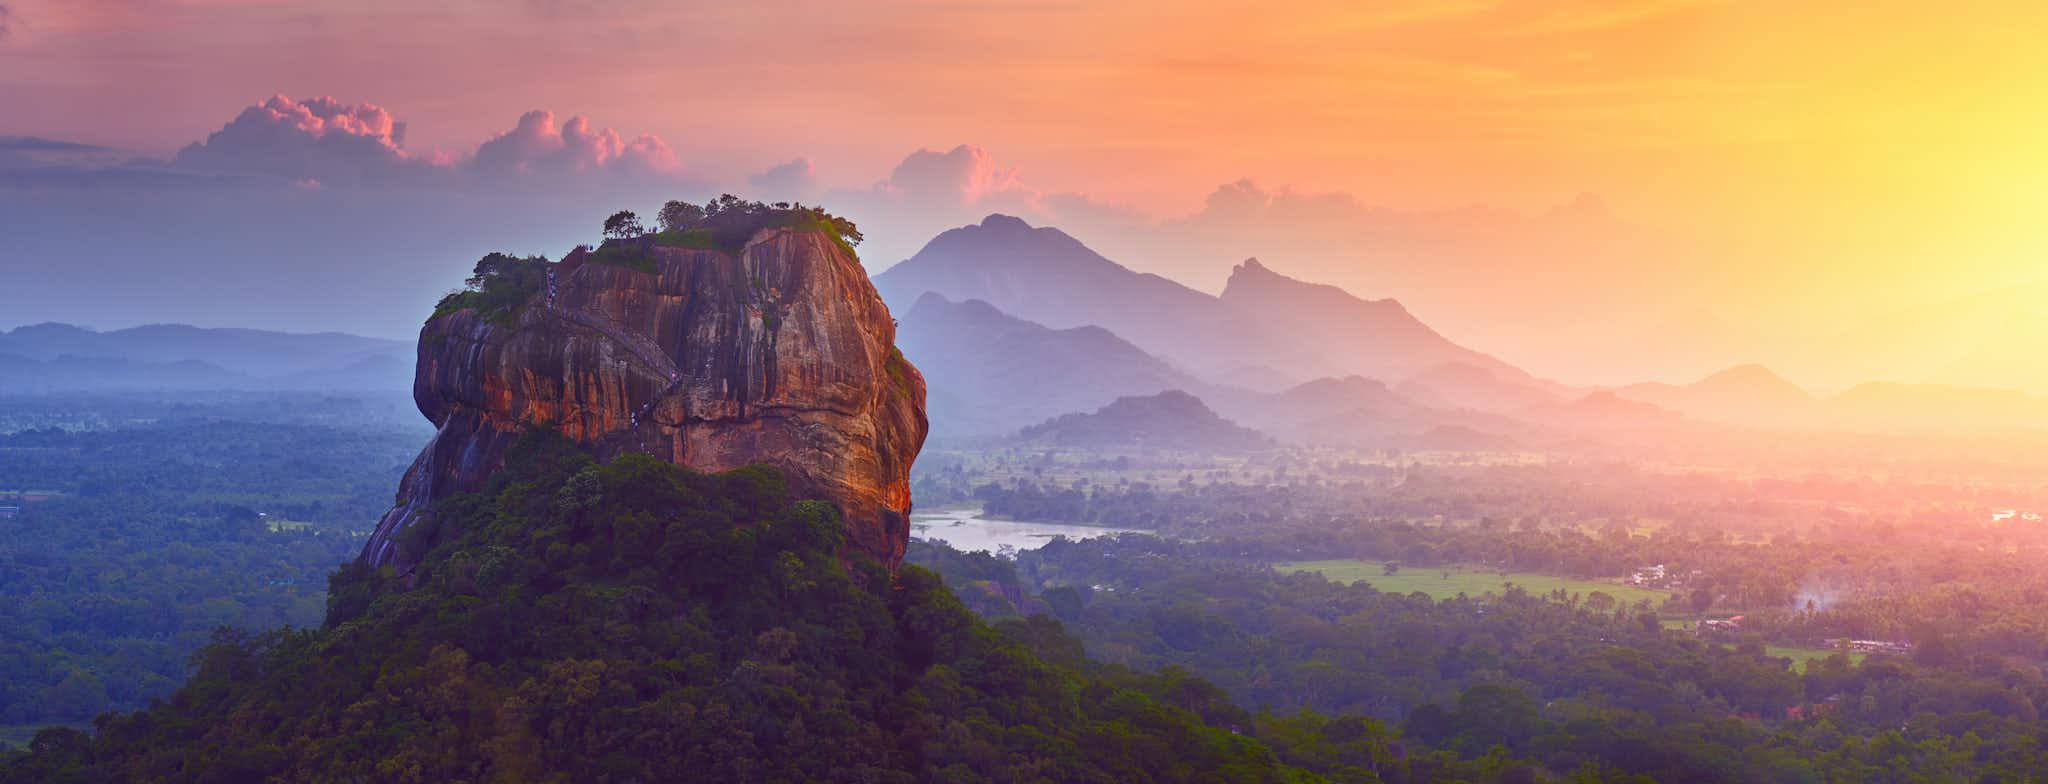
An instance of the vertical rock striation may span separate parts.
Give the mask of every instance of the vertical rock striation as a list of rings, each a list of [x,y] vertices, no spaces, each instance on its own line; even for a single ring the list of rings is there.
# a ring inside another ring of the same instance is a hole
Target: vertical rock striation
[[[607,249],[631,251],[652,271],[593,262],[582,250],[549,267],[547,286],[510,314],[493,319],[466,308],[431,319],[421,330],[414,393],[419,408],[437,427],[437,434],[405,474],[395,507],[383,517],[360,558],[408,570],[418,557],[399,534],[425,515],[432,500],[480,487],[524,427],[545,422],[604,457],[637,450],[698,470],[719,471],[757,463],[779,468],[798,493],[837,503],[846,520],[849,545],[894,567],[904,554],[909,530],[909,471],[927,433],[924,380],[894,347],[894,322],[856,258],[826,233],[783,228],[760,229],[738,254],[655,246],[651,238],[609,243]]]

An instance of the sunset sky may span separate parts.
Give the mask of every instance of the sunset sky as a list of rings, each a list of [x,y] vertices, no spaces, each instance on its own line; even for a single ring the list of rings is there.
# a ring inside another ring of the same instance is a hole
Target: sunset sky
[[[1066,229],[1116,260],[1214,292],[1234,262],[1255,254],[1279,271],[1401,301],[1448,335],[1541,372],[1584,383],[1697,374],[1734,361],[1773,360],[1795,381],[1836,386],[1872,369],[1826,366],[1841,344],[1908,311],[2031,307],[2048,288],[2047,9],[2033,2],[1765,2],[1674,0],[1362,2],[646,2],[618,0],[252,2],[244,0],[0,0],[0,137],[34,137],[0,149],[0,204],[107,221],[132,178],[63,179],[140,155],[181,173],[271,174],[304,188],[419,189],[411,175],[357,176],[351,157],[321,169],[281,170],[222,144],[180,154],[272,95],[372,106],[348,127],[385,158],[450,172],[537,171],[533,150],[579,149],[558,124],[587,117],[592,153],[559,164],[700,192],[817,198],[862,219],[871,271],[907,256],[935,231],[1000,209]],[[463,273],[463,242],[440,237],[420,247],[452,254],[433,274],[377,273],[367,283],[410,287],[400,308],[365,310],[375,290],[336,296],[333,309],[176,307],[138,297],[132,310],[83,313],[0,311],[0,328],[53,318],[117,328],[142,320],[220,321],[229,312],[247,326],[409,334],[420,306]],[[1952,363],[2037,365],[2048,344],[2048,319],[2003,312],[1977,327],[1954,313],[1933,315],[1968,344],[1928,369],[1884,371],[1972,383],[1992,378],[1941,375]],[[56,243],[0,239],[0,272],[56,289],[75,277],[29,272]],[[539,141],[481,154],[479,144],[517,128]]]

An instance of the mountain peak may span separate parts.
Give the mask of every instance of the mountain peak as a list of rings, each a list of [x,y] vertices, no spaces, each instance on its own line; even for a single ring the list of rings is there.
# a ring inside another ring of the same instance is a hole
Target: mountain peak
[[[926,291],[916,302],[904,318],[909,321],[929,319],[952,319],[969,318],[987,321],[1009,322],[1018,320],[984,300],[973,298],[952,300],[934,291]]]
[[[1702,380],[1703,382],[1718,379],[1766,380],[1779,381],[1784,380],[1768,367],[1758,363],[1746,363],[1733,366],[1709,375]]]
[[[1265,265],[1254,256],[1234,266],[1221,297],[1226,301],[1246,302],[1262,297],[1284,297],[1298,304],[1313,304],[1319,307],[1346,307],[1354,305],[1400,308],[1399,303],[1393,299],[1367,300],[1333,284],[1312,282],[1280,273]]]
[[[1309,283],[1292,278],[1272,270],[1254,256],[1233,267],[1232,272],[1226,283],[1224,297],[1228,299],[1233,290],[1243,293],[1245,287],[1252,285],[1282,285],[1291,284],[1304,287],[1321,287],[1316,290],[1328,289],[1336,293],[1343,293],[1335,287]]]
[[[25,336],[30,334],[47,335],[97,335],[102,333],[90,328],[62,322],[49,321],[35,324],[20,326],[11,331],[0,330],[0,334],[15,334]]]
[[[1092,413],[1071,413],[1019,431],[1019,442],[1041,442],[1071,446],[1112,447],[1140,446],[1201,451],[1249,451],[1270,448],[1274,443],[1271,437],[1223,418],[1196,396],[1180,389],[1167,389],[1152,395],[1121,397]]]
[[[942,308],[954,304],[952,300],[935,291],[926,291],[916,299],[908,313],[913,314],[921,310],[936,308]]]
[[[1000,213],[991,213],[980,222],[979,226],[985,229],[1012,231],[1028,231],[1034,228],[1021,218]]]
[[[1761,364],[1751,363],[1734,366],[1710,375],[1691,385],[1695,390],[1716,390],[1730,392],[1740,391],[1755,394],[1769,394],[1786,398],[1806,399],[1811,397],[1809,393]]]

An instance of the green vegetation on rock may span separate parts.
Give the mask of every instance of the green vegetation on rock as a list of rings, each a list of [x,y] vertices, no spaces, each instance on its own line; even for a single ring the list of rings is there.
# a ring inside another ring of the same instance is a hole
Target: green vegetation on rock
[[[779,202],[773,204],[744,200],[729,193],[700,206],[680,201],[670,201],[659,211],[658,231],[652,235],[656,246],[700,250],[714,250],[737,256],[757,232],[763,229],[786,228],[794,231],[823,233],[850,256],[856,256],[854,248],[863,238],[856,225],[848,219],[834,215],[819,207]],[[607,223],[608,233],[617,226]],[[629,242],[636,237],[619,238]]]
[[[590,263],[618,266],[645,273],[654,273],[656,269],[656,258],[651,249],[643,243],[631,240],[606,243],[589,254],[587,258]]]
[[[430,316],[431,320],[465,309],[477,311],[479,317],[499,323],[508,323],[517,309],[545,287],[547,258],[540,256],[520,257],[494,251],[478,261],[464,288],[444,296]]]

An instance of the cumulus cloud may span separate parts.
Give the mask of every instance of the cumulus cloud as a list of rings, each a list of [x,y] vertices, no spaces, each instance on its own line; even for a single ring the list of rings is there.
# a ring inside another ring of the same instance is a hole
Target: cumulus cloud
[[[218,172],[269,175],[292,181],[311,179],[326,181],[376,180],[429,171],[435,162],[410,156],[403,148],[404,127],[386,109],[369,103],[350,105],[326,96],[300,101],[279,94],[255,106],[248,107],[221,129],[179,151],[172,163],[184,168]]]
[[[1001,166],[982,148],[962,144],[944,153],[924,148],[912,153],[896,166],[881,188],[916,203],[938,205],[964,204],[971,205],[998,198],[1029,198],[1036,195],[1021,186],[1016,169]]]
[[[301,100],[279,95],[247,108],[219,130],[179,151],[169,165],[182,171],[267,177],[301,188],[401,181],[450,184],[501,183],[507,179],[529,178],[552,183],[601,177],[642,181],[679,178],[684,169],[671,147],[657,136],[644,135],[628,140],[612,128],[597,128],[580,115],[558,123],[554,114],[540,109],[525,113],[513,128],[486,141],[467,155],[413,152],[405,147],[405,126],[387,108],[369,103],[349,104],[326,96]]]
[[[1513,211],[1480,205],[1425,211],[1407,211],[1372,205],[1347,192],[1306,192],[1287,186],[1269,188],[1247,178],[1220,185],[1205,198],[1202,210],[1167,222],[1206,232],[1287,232],[1386,244],[1394,244],[1495,230],[1524,221],[1525,216]]]
[[[748,181],[762,198],[776,200],[805,196],[813,191],[817,184],[816,177],[811,161],[807,158],[799,157],[751,176]]]
[[[610,128],[593,130],[585,117],[574,116],[557,126],[553,112],[536,110],[525,113],[513,129],[481,144],[467,167],[480,174],[499,177],[523,175],[553,176],[607,172],[638,175],[679,174],[682,167],[672,149],[659,137],[644,134],[628,142]]]
[[[887,178],[861,189],[839,189],[827,192],[822,199],[828,207],[875,229],[869,232],[863,255],[885,264],[907,257],[940,231],[978,221],[988,213],[1001,212],[1039,220],[1049,218],[1038,191],[1025,185],[1017,168],[1002,165],[981,147],[963,144],[944,152],[928,149],[915,150],[894,167]]]

